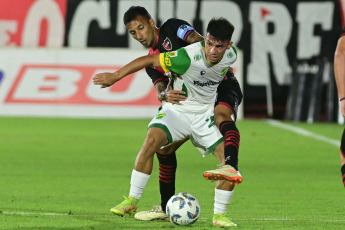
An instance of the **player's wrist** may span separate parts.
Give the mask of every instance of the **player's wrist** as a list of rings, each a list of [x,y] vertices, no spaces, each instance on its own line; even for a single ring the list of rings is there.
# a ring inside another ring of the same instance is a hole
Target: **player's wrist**
[[[345,100],[345,97],[343,97],[339,99],[340,102]]]
[[[159,100],[162,101],[166,101],[167,97],[167,92],[164,91],[160,93],[159,96]]]

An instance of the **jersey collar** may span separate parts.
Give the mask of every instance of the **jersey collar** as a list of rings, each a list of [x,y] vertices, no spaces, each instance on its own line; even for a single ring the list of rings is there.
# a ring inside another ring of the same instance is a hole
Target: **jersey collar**
[[[154,47],[153,45],[152,49],[156,49],[160,35],[160,28],[158,28],[156,41],[155,42]]]

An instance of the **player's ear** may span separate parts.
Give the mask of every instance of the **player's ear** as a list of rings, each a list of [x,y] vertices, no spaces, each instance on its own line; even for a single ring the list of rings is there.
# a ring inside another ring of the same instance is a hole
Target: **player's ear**
[[[151,27],[155,27],[155,21],[151,18],[149,21],[149,23]]]
[[[227,49],[230,49],[233,43],[234,42],[230,41],[228,46]]]

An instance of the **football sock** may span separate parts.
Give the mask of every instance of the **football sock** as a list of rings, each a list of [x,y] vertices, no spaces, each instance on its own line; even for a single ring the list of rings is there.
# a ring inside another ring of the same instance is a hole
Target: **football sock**
[[[345,187],[345,163],[344,165],[342,165],[341,170],[342,176],[342,180]]]
[[[228,191],[217,189],[215,189],[215,197],[214,210],[214,214],[225,214],[227,210],[227,206],[230,204],[234,191]]]
[[[150,177],[150,175],[143,173],[140,172],[133,169],[131,179],[131,183],[129,196],[138,199],[140,199],[144,189]]]
[[[159,161],[159,182],[160,186],[161,202],[162,210],[165,211],[166,209],[166,205],[168,201],[175,193],[175,178],[177,165],[176,156],[175,152],[172,154],[168,155],[164,155],[157,153],[156,154]]]
[[[240,141],[240,135],[239,131],[236,126],[235,122],[231,121],[224,121],[220,123],[219,128],[220,131],[224,138],[224,147],[225,163],[226,165],[230,165],[236,169],[237,171],[238,169],[238,156]]]

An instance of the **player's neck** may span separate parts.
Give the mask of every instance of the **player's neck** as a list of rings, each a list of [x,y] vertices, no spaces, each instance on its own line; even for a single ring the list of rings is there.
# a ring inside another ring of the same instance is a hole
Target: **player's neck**
[[[154,33],[155,42],[152,44],[151,48],[154,49],[156,48],[159,38],[159,36],[160,28],[155,28]]]

